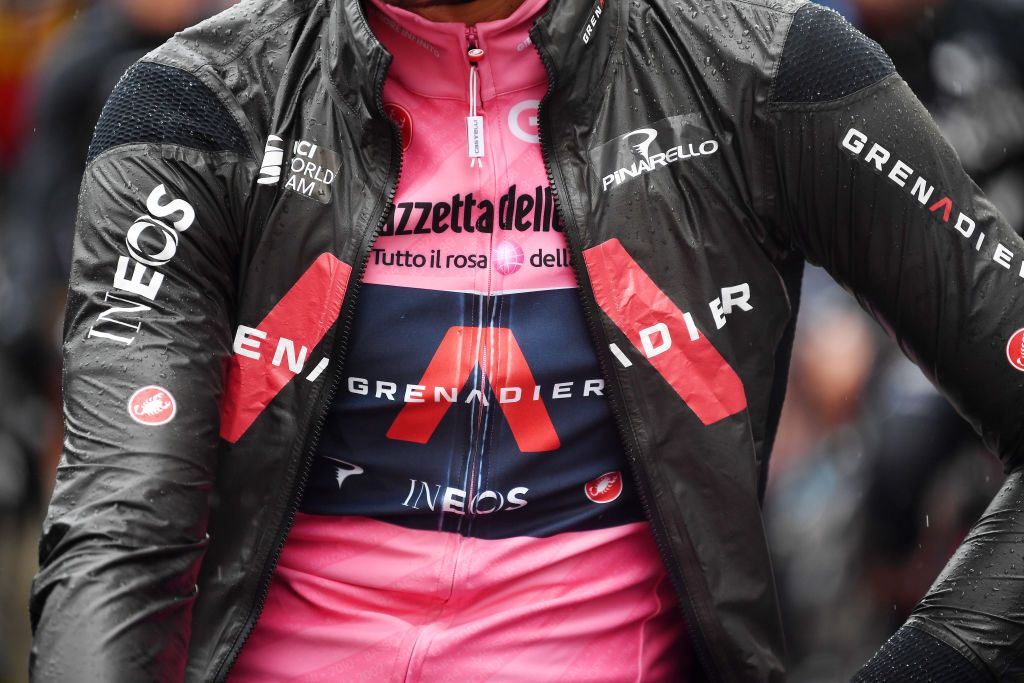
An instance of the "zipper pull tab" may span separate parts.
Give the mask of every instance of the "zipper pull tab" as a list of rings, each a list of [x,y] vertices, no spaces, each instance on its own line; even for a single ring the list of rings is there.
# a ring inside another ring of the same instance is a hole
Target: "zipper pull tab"
[[[467,55],[470,67],[469,82],[469,115],[467,119],[468,145],[468,152],[471,167],[483,167],[482,158],[485,152],[484,135],[484,124],[483,117],[477,114],[477,104],[479,95],[478,64],[484,57],[484,51],[470,43]]]

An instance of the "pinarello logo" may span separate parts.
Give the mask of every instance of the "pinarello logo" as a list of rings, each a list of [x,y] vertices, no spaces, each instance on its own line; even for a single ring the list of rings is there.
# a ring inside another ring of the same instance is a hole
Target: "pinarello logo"
[[[606,504],[614,501],[622,494],[623,486],[621,472],[615,471],[604,474],[588,483],[584,487],[586,495],[593,503]]]
[[[385,112],[399,128],[401,135],[403,152],[408,150],[413,139],[413,120],[410,112],[399,104],[389,103],[384,106]]]
[[[1010,338],[1007,348],[1007,357],[1012,366],[1019,371],[1024,372],[1024,329],[1020,329]]]
[[[131,397],[128,403],[128,412],[132,419],[141,424],[149,426],[159,426],[169,423],[176,416],[176,402],[170,392],[160,386],[148,386],[137,390]]]
[[[520,270],[523,265],[525,257],[522,247],[510,240],[504,240],[495,247],[493,257],[495,270],[502,275],[510,275]]]

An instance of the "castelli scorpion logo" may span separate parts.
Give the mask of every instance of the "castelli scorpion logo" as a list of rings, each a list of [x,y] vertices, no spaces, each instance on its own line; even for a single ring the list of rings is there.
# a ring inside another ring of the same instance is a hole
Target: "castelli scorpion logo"
[[[1007,346],[1007,358],[1012,366],[1019,371],[1024,372],[1024,329],[1020,329],[1012,336]]]
[[[170,392],[160,386],[146,386],[133,393],[128,403],[128,413],[134,421],[149,426],[159,426],[169,423],[176,415],[176,402]]]
[[[622,494],[623,486],[621,472],[615,471],[604,474],[588,483],[584,487],[586,495],[590,500],[596,503],[603,504],[609,503],[617,499]]]

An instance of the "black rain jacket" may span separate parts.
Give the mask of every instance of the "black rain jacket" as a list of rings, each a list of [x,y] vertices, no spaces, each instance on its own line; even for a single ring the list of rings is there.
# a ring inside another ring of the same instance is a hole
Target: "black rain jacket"
[[[941,665],[958,680],[1022,679],[1024,628],[1020,508],[1024,433],[1024,246],[979,191],[882,50],[830,11],[798,0],[554,0],[531,34],[551,78],[539,115],[542,145],[619,432],[704,671],[714,681],[782,681],[783,639],[760,507],[766,468],[783,399],[804,261],[822,265],[886,328],[1002,458],[1010,475],[1003,490],[882,659],[895,662],[911,643],[906,672]],[[402,166],[401,136],[382,110],[381,91],[391,58],[373,37],[358,0],[249,0],[179,35],[129,69],[100,118],[82,185],[65,331],[65,449],[43,533],[31,607],[35,638],[31,670],[36,681],[224,680],[257,619],[342,369],[362,271],[393,199]],[[285,316],[293,342],[268,337],[254,360],[251,331]],[[304,276],[300,306],[287,295]],[[288,182],[311,162],[306,184]]]

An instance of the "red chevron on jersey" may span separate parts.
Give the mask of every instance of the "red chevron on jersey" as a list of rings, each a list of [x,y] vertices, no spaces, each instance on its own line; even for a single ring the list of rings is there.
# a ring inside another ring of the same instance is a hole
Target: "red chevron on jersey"
[[[337,319],[352,270],[350,266],[327,252],[318,257],[281,300],[253,330],[252,341],[240,351],[237,337],[233,354],[227,372],[225,393],[221,406],[221,437],[233,443],[240,439],[272,400],[296,376],[295,365],[302,366],[310,353]]]
[[[511,330],[507,328],[486,328],[458,326],[449,329],[432,359],[418,387],[423,402],[408,402],[387,432],[387,438],[418,443],[427,443],[462,387],[466,384],[474,367],[483,364],[485,375],[504,414],[520,450],[525,453],[553,451],[560,447],[560,442],[526,359]]]
[[[617,326],[660,373],[705,425],[710,425],[744,410],[747,404],[743,385],[737,374],[705,336],[691,333],[695,326],[641,268],[618,240],[611,240],[583,252],[598,304]],[[657,333],[657,342],[650,341]]]

